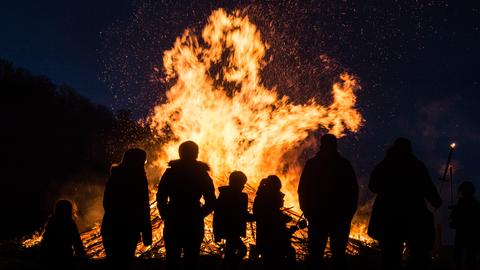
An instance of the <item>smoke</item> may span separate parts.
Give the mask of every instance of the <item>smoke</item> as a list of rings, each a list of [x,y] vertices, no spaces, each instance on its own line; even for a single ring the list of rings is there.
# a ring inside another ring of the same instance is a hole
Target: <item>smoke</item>
[[[86,231],[94,225],[100,222],[103,215],[103,209],[102,205],[104,188],[108,175],[90,170],[83,170],[83,171],[70,175],[67,179],[57,186],[50,188],[50,192],[47,196],[47,200],[51,206],[52,211],[53,213],[55,202],[61,199],[66,199],[71,201],[74,205],[76,209],[76,221],[80,231]]]

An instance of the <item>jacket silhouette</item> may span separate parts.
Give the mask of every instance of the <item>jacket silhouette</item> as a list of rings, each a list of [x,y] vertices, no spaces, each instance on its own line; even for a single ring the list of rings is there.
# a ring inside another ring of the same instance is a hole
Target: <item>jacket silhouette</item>
[[[207,164],[196,160],[198,155],[198,147],[193,141],[188,141],[181,144],[179,148],[180,160],[169,161],[169,166],[163,175],[158,185],[157,200],[157,205],[162,219],[164,219],[164,237],[166,249],[167,265],[169,269],[178,269],[180,265],[180,256],[183,248],[186,269],[196,269],[201,245],[204,235],[204,218],[213,211],[215,200],[214,187],[213,182],[208,173],[209,168]],[[200,201],[202,197],[205,203],[203,206]]]
[[[76,224],[72,217],[73,213],[73,208],[71,202],[67,200],[61,200],[56,203],[54,214],[50,218],[46,226],[46,229],[42,239],[41,246],[45,250],[50,262],[59,266],[67,267],[71,265],[74,253],[80,257],[85,257],[86,255],[82,241]]]
[[[459,192],[461,197],[458,202],[453,208],[450,217],[450,226],[455,229],[454,255],[454,259],[457,269],[477,269],[478,265],[477,261],[480,254],[480,249],[478,246],[480,239],[480,202],[474,198],[475,188],[472,182],[466,181],[459,186]]]
[[[337,140],[335,135],[327,134],[321,137],[321,146],[319,151],[316,156],[307,161],[302,173],[299,184],[298,191],[300,207],[309,223],[308,227],[309,249],[309,265],[313,268],[319,267],[323,262],[324,251],[329,237],[332,254],[332,262],[335,268],[341,268],[345,267],[345,250],[348,243],[351,221],[357,208],[358,200],[358,185],[355,173],[349,161],[341,156],[337,150]]]
[[[146,153],[140,149],[134,148],[126,151],[120,165],[112,168],[111,176],[108,180],[104,193],[103,206],[105,211],[102,223],[101,232],[104,246],[108,262],[112,268],[128,268],[134,258],[136,248],[141,235],[144,245],[150,245],[152,242],[152,232],[150,214],[148,184],[144,169],[144,164],[146,160]]]
[[[402,253],[403,243],[406,242],[410,252],[412,265],[418,269],[424,269],[429,266],[428,253],[432,248],[434,240],[434,228],[433,215],[428,209],[425,201],[430,202],[435,209],[441,206],[441,199],[434,185],[424,164],[415,157],[412,153],[410,140],[399,137],[388,151],[385,158],[375,168],[371,175],[369,185],[370,190],[377,195],[372,210],[368,234],[379,241],[382,249],[383,269],[399,268],[402,264]]]
[[[261,181],[253,205],[253,214],[256,221],[256,246],[263,259],[265,269],[280,269],[293,267],[295,263],[295,251],[291,245],[291,235],[297,229],[286,225],[293,220],[291,217],[282,211],[284,204],[284,194],[280,191],[281,187],[281,181],[276,175],[271,175]]]
[[[216,204],[213,221],[213,229],[215,241],[226,240],[225,253],[223,267],[225,269],[237,269],[242,260],[246,254],[247,249],[241,238],[246,236],[246,231],[247,221],[253,220],[248,211],[248,195],[242,191],[247,181],[247,177],[241,171],[233,171],[229,178],[229,185],[220,187],[219,194]]]

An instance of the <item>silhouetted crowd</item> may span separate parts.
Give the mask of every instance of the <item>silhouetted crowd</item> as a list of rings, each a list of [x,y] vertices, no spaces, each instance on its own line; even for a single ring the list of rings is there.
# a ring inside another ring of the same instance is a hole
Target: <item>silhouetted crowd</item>
[[[250,256],[256,256],[262,260],[265,269],[295,269],[296,253],[291,243],[291,239],[294,232],[305,227],[308,220],[308,253],[307,264],[310,269],[321,269],[325,267],[324,256],[328,239],[330,244],[332,269],[347,269],[346,251],[352,219],[357,209],[359,188],[354,170],[350,162],[337,151],[337,138],[329,133],[321,137],[319,152],[306,162],[298,185],[298,198],[304,219],[291,226],[293,218],[284,211],[284,195],[281,191],[282,181],[277,175],[270,175],[260,181],[253,203],[252,213],[248,208],[248,195],[243,190],[248,180],[243,172],[235,171],[230,174],[228,186],[219,187],[219,195],[216,199],[214,185],[209,173],[209,165],[197,160],[199,148],[192,140],[182,143],[179,148],[179,160],[171,160],[158,185],[156,196],[157,206],[164,225],[163,231],[168,269],[180,269],[183,261],[184,269],[196,269],[204,236],[204,218],[213,212],[213,234],[216,242],[225,241],[223,269],[238,269],[248,250],[241,238],[246,237],[247,225],[256,221],[255,248],[250,250]],[[425,165],[413,155],[410,140],[399,137],[388,150],[384,158],[371,173],[369,188],[376,196],[368,228],[369,235],[378,241],[382,254],[382,269],[401,269],[405,267],[404,262],[405,247],[409,252],[408,268],[413,269],[429,269],[435,238],[434,216],[428,205],[436,209],[441,206],[442,201]],[[105,212],[102,223],[101,232],[108,263],[111,269],[128,269],[135,256],[137,244],[140,240],[147,246],[152,245],[152,229],[150,213],[148,184],[144,168],[147,156],[144,150],[135,148],[125,152],[121,163],[113,168],[105,189],[103,204]],[[459,186],[460,199],[451,212],[451,226],[456,230],[454,258],[457,269],[478,269],[478,258],[480,238],[480,204],[474,197],[475,190],[472,182],[464,182]],[[57,203],[55,211],[47,225],[42,244],[48,255],[56,264],[69,265],[74,254],[85,257],[85,251],[73,218],[74,212],[70,201],[62,200]]]

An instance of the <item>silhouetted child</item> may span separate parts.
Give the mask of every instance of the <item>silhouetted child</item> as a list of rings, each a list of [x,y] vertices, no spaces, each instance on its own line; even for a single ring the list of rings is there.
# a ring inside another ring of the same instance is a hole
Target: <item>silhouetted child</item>
[[[457,269],[478,269],[477,266],[478,254],[480,250],[478,246],[480,239],[480,202],[474,199],[475,188],[472,182],[464,181],[459,187],[460,198],[457,205],[454,206],[450,217],[451,227],[456,229],[454,249],[454,259]],[[466,258],[466,268],[464,265],[464,261]]]
[[[41,245],[46,252],[48,258],[52,264],[67,266],[72,263],[74,254],[84,259],[86,255],[75,221],[73,219],[73,207],[71,202],[67,200],[59,200],[56,204],[54,213],[50,218],[46,226]]]
[[[264,265],[266,269],[282,269],[286,267],[292,267],[295,263],[295,251],[291,245],[290,238],[297,227],[288,227],[287,225],[292,219],[289,215],[285,214],[282,210],[284,203],[284,194],[280,191],[281,187],[281,181],[276,175],[271,175],[262,180],[257,191],[253,207],[253,212],[256,222],[256,243],[258,250],[264,261]]]
[[[233,171],[229,177],[229,185],[225,186],[219,187],[219,196],[217,200],[214,214],[213,225],[215,241],[226,240],[225,254],[223,266],[224,269],[237,269],[242,260],[246,254],[247,249],[241,238],[246,236],[246,223],[253,218],[248,211],[248,195],[242,191],[247,181],[246,175],[240,171]]]

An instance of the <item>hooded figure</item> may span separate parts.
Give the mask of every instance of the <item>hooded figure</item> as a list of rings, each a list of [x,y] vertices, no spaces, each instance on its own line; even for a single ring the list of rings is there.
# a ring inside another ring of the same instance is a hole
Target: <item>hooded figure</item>
[[[149,197],[148,184],[144,169],[144,165],[146,161],[146,152],[140,149],[135,148],[127,150],[124,154],[121,164],[112,168],[111,175],[107,183],[104,194],[103,205],[105,212],[102,223],[101,232],[106,253],[107,259],[111,267],[115,269],[128,267],[134,258],[136,248],[141,235],[144,245],[151,245],[152,241],[152,232],[150,216]]]
[[[284,204],[284,194],[280,191],[282,186],[281,181],[277,175],[271,175],[261,181],[257,191],[253,206],[253,212],[256,223],[256,246],[263,259],[265,269],[281,269],[294,268],[295,260],[295,251],[291,244],[291,237],[296,228],[286,226],[293,219],[282,211]]]
[[[441,199],[434,185],[424,164],[413,155],[411,143],[407,138],[398,138],[387,152],[386,157],[375,168],[370,177],[369,187],[371,191],[377,195],[373,207],[368,232],[370,236],[379,241],[382,249],[382,263],[384,269],[393,269],[400,268],[402,264],[402,255],[403,243],[407,242],[413,265],[417,269],[425,269],[429,264],[428,253],[433,247],[435,233],[434,228],[433,214],[427,209],[426,200],[435,208],[441,207]]]
[[[213,182],[208,173],[209,169],[208,165],[202,162],[196,160],[198,156],[198,147],[193,141],[188,141],[181,144],[179,148],[180,160],[174,160],[169,162],[169,166],[163,175],[158,185],[157,200],[157,204],[161,218],[164,220],[164,236],[165,242],[167,263],[168,269],[178,269],[180,264],[180,257],[183,248],[186,269],[196,269],[201,245],[204,235],[204,218],[212,212],[215,204],[215,195]],[[205,203],[202,205],[200,200],[203,199]]]
[[[252,218],[248,211],[248,195],[242,191],[247,181],[246,175],[240,171],[233,171],[229,177],[229,185],[220,187],[219,190],[219,196],[216,203],[213,222],[213,229],[215,241],[226,240],[225,253],[223,267],[225,269],[237,269],[242,260],[246,254],[247,249],[241,238],[246,236],[246,229],[247,221],[252,220]]]
[[[319,268],[323,263],[324,250],[329,237],[332,254],[332,261],[334,268],[340,269],[345,267],[345,250],[347,245],[351,222],[353,216],[356,211],[358,202],[358,185],[356,176],[352,166],[349,161],[341,156],[337,150],[337,140],[335,136],[331,134],[326,134],[321,137],[321,141],[320,149],[316,156],[307,161],[302,173],[299,184],[298,191],[300,207],[308,221],[309,263],[311,268]]]

